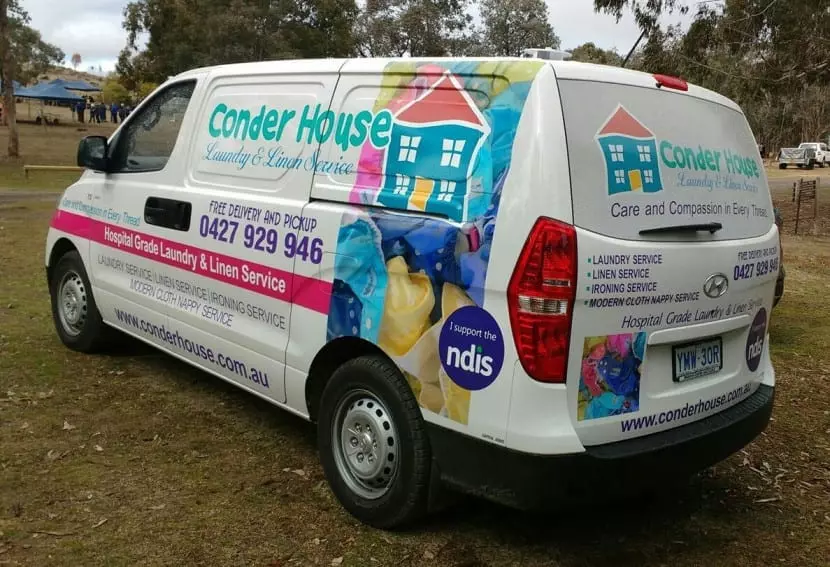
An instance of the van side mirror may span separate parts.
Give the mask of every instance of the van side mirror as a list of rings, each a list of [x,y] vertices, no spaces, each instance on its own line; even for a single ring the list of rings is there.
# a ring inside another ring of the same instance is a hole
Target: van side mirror
[[[87,168],[96,171],[105,172],[108,170],[107,163],[107,138],[102,136],[87,136],[80,141],[77,154],[77,166]]]

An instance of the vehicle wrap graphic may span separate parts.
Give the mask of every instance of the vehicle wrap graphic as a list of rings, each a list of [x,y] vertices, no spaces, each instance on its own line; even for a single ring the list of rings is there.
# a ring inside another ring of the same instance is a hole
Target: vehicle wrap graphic
[[[580,375],[578,399],[578,417],[580,421],[631,413],[639,411],[640,397],[640,366],[644,358],[647,334],[643,332],[587,337],[584,341]]]
[[[468,422],[472,391],[492,383],[503,358],[503,336],[494,334],[492,326],[458,325],[453,329],[471,340],[462,353],[457,340],[439,340],[446,320],[461,308],[483,311],[485,304],[485,283],[501,193],[509,169],[515,135],[527,95],[541,62],[459,62],[436,64],[391,63],[386,69],[385,86],[372,111],[388,110],[394,116],[388,145],[381,148],[368,142],[364,144],[349,201],[390,210],[355,208],[341,218],[326,339],[355,335],[377,344],[402,368],[422,408],[463,424]],[[397,213],[394,209],[440,214],[448,219]],[[445,372],[445,362],[464,368],[463,373]],[[490,321],[487,317],[471,316],[468,321]],[[462,386],[449,375],[466,377]]]
[[[189,245],[93,219],[63,210],[58,210],[52,220],[51,226],[56,229],[137,256],[203,276],[285,302],[294,303],[323,314],[328,314],[329,282],[286,272],[272,267]]]

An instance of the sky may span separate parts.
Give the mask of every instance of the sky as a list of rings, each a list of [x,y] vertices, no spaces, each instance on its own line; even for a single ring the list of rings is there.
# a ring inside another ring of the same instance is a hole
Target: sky
[[[39,30],[45,40],[58,46],[66,53],[68,67],[72,53],[79,53],[84,61],[77,69],[88,71],[91,65],[97,73],[99,65],[104,74],[113,70],[119,53],[126,43],[126,35],[122,27],[124,0],[21,0],[32,19],[31,25]],[[627,15],[618,24],[612,16],[593,13],[593,0],[546,0],[549,7],[551,22],[555,31],[562,41],[562,48],[569,49],[590,41],[603,48],[615,48],[624,55],[639,37],[639,31],[632,17]],[[680,23],[688,25],[690,18],[675,14],[662,18],[663,25]]]

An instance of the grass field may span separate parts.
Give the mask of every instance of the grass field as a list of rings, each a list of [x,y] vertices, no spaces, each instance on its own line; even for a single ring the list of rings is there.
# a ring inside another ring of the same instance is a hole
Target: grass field
[[[86,135],[109,135],[116,126],[111,124],[90,124],[70,123],[68,109],[60,109],[67,117],[67,123],[56,126],[45,126],[26,123],[19,124],[21,158],[12,160],[0,156],[0,191],[54,191],[64,189],[78,178],[80,174],[75,172],[31,172],[29,180],[24,177],[23,164],[40,165],[75,165],[78,143]],[[8,142],[8,129],[0,126],[0,154],[5,156]],[[18,105],[18,112],[25,116],[24,105]]]
[[[0,367],[3,371],[0,405],[0,562],[31,565],[240,564],[273,565],[328,565],[342,556],[344,565],[416,565],[477,566],[512,565],[825,565],[830,549],[830,419],[828,415],[830,348],[830,308],[823,298],[830,273],[830,239],[787,238],[788,294],[773,314],[772,339],[779,384],[774,419],[765,434],[741,453],[684,485],[677,493],[645,501],[627,494],[607,495],[594,503],[541,516],[523,514],[478,501],[466,499],[412,531],[394,535],[365,528],[342,511],[325,484],[316,456],[312,427],[219,381],[135,343],[110,356],[83,356],[64,349],[52,329],[41,257],[52,204],[17,200],[0,206],[0,256],[5,294],[0,309]]]
[[[0,197],[0,278],[4,293],[0,310],[0,565],[297,565],[490,567],[499,565],[600,566],[826,565],[830,552],[830,344],[830,307],[825,298],[830,278],[830,237],[784,237],[787,293],[772,317],[772,352],[778,375],[775,414],[767,432],[742,452],[668,493],[645,499],[627,494],[604,495],[595,501],[541,515],[524,514],[468,498],[417,527],[403,533],[384,533],[361,526],[341,509],[328,488],[318,464],[312,426],[207,375],[134,342],[112,355],[83,356],[61,346],[52,327],[42,259],[44,239],[55,203]],[[84,133],[69,129],[50,145],[26,138],[23,148],[68,151]],[[71,163],[71,158],[55,152],[50,159]]]

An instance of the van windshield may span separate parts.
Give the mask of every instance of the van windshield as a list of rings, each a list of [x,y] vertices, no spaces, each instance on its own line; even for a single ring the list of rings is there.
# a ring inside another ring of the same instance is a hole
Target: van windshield
[[[632,240],[672,239],[672,227],[686,228],[681,239],[687,241],[696,226],[710,227],[715,231],[707,239],[719,240],[748,238],[766,234],[771,228],[773,215],[766,175],[754,138],[745,118],[740,112],[714,102],[679,92],[612,83],[578,80],[560,80],[559,84],[565,123],[572,187],[574,221],[577,226],[605,235]]]

